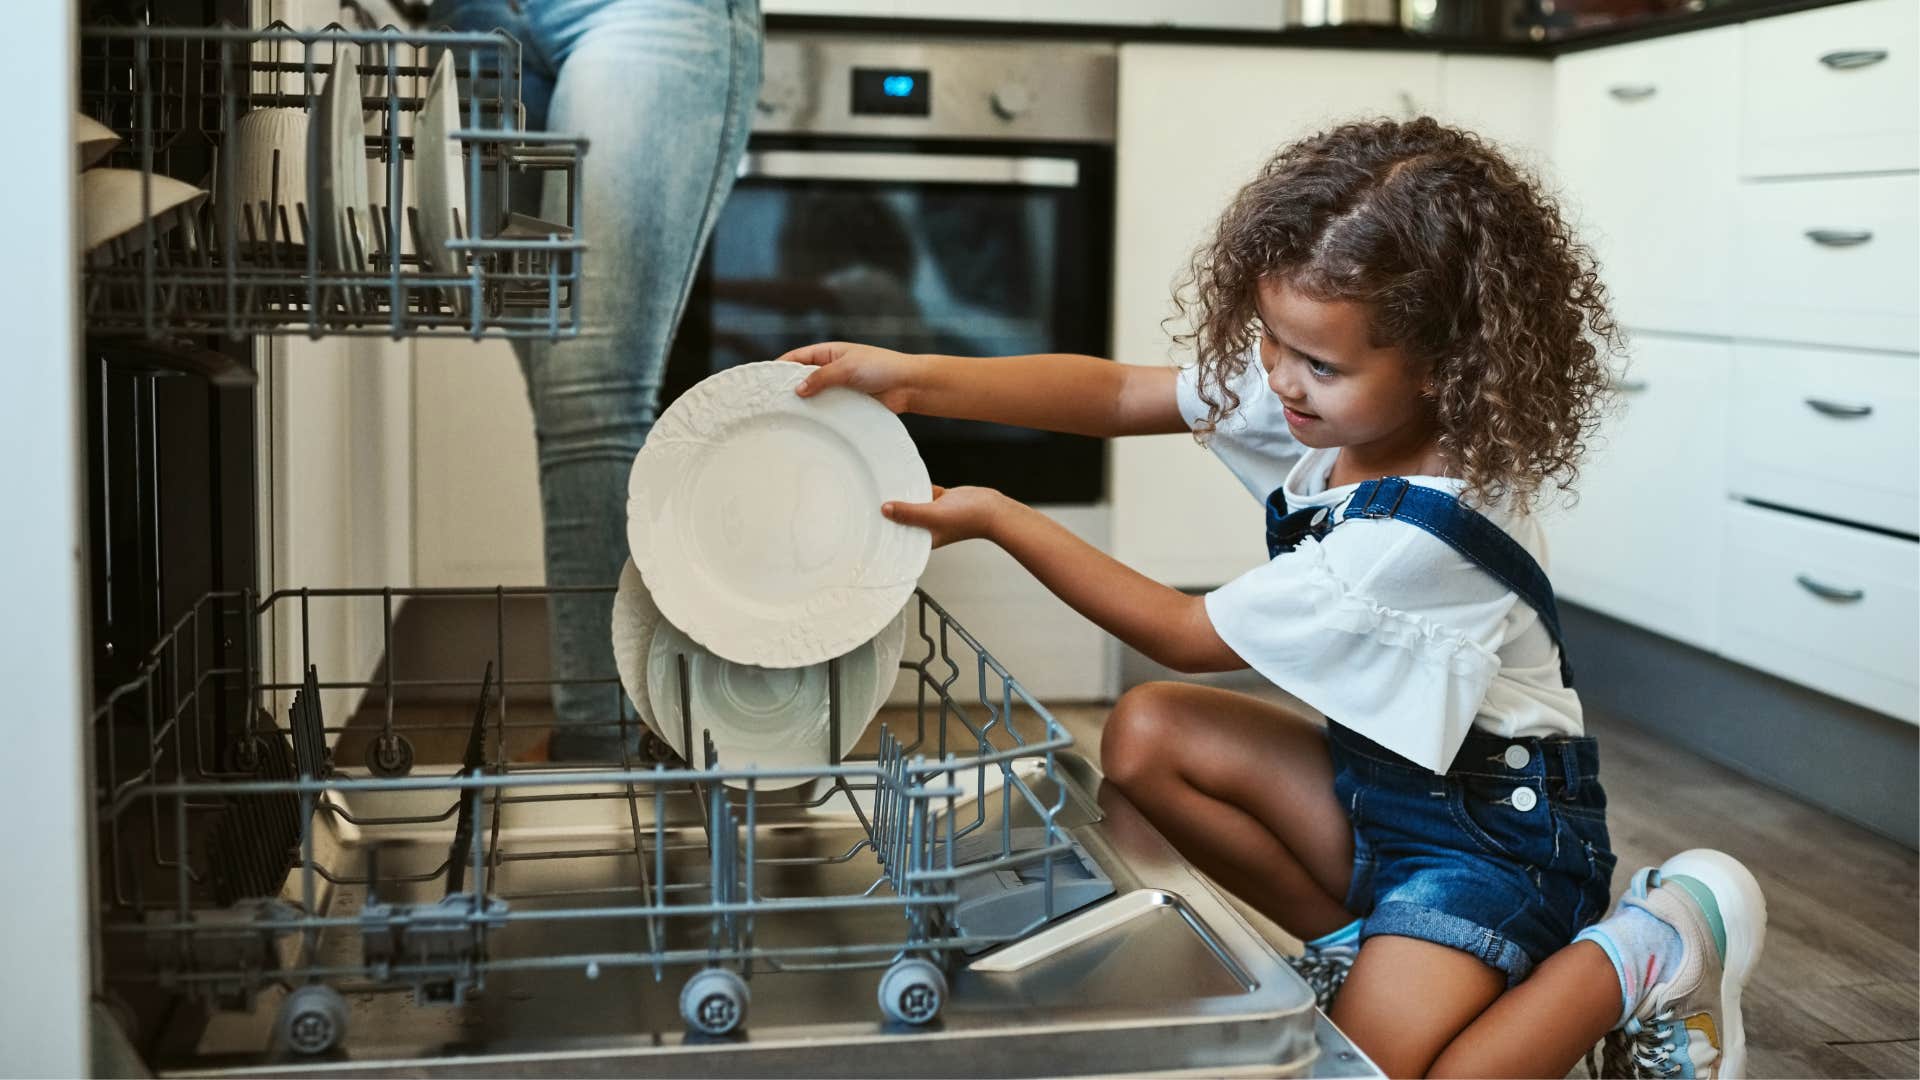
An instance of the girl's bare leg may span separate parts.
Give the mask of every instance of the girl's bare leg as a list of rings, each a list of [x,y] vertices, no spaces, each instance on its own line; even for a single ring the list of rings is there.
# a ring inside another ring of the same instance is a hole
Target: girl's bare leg
[[[1103,775],[1194,865],[1291,933],[1308,941],[1341,928],[1354,918],[1343,907],[1353,860],[1351,824],[1333,789],[1333,771],[1322,729],[1314,721],[1278,705],[1221,689],[1174,683],[1149,683],[1123,694],[1102,730]]]
[[[1562,1077],[1619,1020],[1622,1008],[1620,980],[1605,952],[1591,941],[1578,941],[1558,951],[1517,986],[1501,996],[1447,1046],[1434,1063],[1428,1075],[1472,1077]],[[1350,977],[1341,1001],[1350,993],[1354,978]]]
[[[1390,935],[1367,938],[1331,1010],[1331,1020],[1390,1077],[1423,1077],[1462,1032],[1500,995],[1506,984],[1506,975],[1466,952],[1427,941]],[[1531,1075],[1563,1076],[1566,1070]]]

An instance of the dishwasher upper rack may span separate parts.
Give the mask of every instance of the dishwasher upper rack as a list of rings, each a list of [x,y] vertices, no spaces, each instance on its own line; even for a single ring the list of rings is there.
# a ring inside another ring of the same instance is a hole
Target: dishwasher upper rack
[[[150,653],[137,678],[108,694],[94,714],[98,843],[96,991],[118,1001],[178,994],[212,1007],[253,1010],[262,991],[279,988],[278,1038],[293,1049],[317,1053],[339,1044],[347,1013],[343,994],[411,989],[416,1004],[462,1004],[493,972],[541,970],[689,969],[679,1003],[690,1030],[721,1035],[743,1024],[749,980],[756,972],[882,968],[881,1005],[891,1019],[919,1024],[936,1016],[946,992],[943,970],[957,951],[1018,939],[1066,910],[1055,898],[1054,870],[1076,854],[1057,818],[1068,800],[1055,760],[1072,738],[964,628],[922,591],[910,600],[910,648],[900,667],[916,681],[913,722],[881,732],[877,752],[833,765],[798,796],[759,788],[796,771],[726,768],[708,741],[699,770],[631,760],[572,769],[516,765],[506,750],[513,694],[545,692],[562,681],[507,676],[507,602],[612,589],[286,589],[257,602],[249,591],[207,594]],[[396,602],[418,594],[492,602],[495,654],[478,680],[319,681],[310,662],[316,607],[329,602],[380,605],[390,634]],[[462,767],[383,776],[332,768],[316,706],[322,695],[427,687],[478,691]],[[966,879],[1038,867],[1040,903],[1030,924],[993,936],[961,936],[952,914]],[[509,839],[516,820],[575,811],[612,813],[622,840],[578,849]],[[515,867],[554,860],[609,860],[626,878],[575,897],[515,891]],[[779,848],[781,829],[823,827],[823,811],[853,838],[830,855],[797,857]],[[297,635],[298,680],[262,661],[260,626],[275,622]],[[856,910],[873,913],[856,938],[807,939],[808,917]],[[541,946],[541,927],[598,927],[593,948]],[[292,693],[290,747],[264,703]],[[873,868],[844,887],[819,889],[822,869],[846,878],[866,853]],[[577,679],[618,700],[618,679]],[[518,934],[513,956],[499,957],[494,946]],[[1029,841],[1016,846],[1015,812]],[[633,936],[625,950],[598,944]]]
[[[154,217],[151,181],[140,184],[141,226],[83,257],[83,315],[90,332],[141,334],[155,341],[213,332],[235,339],[261,333],[562,339],[579,336],[584,237],[579,169],[588,144],[581,136],[524,131],[520,44],[504,32],[296,29],[278,21],[258,29],[99,25],[80,30],[80,108],[124,139],[103,164],[174,177],[212,192],[193,210]],[[357,51],[367,133],[365,157],[381,178],[370,185],[370,222],[350,218],[346,233],[356,267],[329,264],[313,237],[321,230],[318,97],[344,46]],[[423,105],[433,64],[443,50],[452,50],[457,74],[460,128],[449,136],[461,145],[466,218],[454,220],[442,267],[430,267],[419,255],[426,246],[413,196],[414,122]],[[234,155],[217,153],[241,116],[263,108],[292,108],[308,115],[306,188],[280,200],[242,203],[238,197]],[[558,186],[556,220],[543,220],[513,207],[513,192],[538,192],[541,182]]]

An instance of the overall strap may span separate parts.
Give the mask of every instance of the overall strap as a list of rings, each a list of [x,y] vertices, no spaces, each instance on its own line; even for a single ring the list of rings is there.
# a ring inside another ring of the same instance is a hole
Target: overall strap
[[[1403,521],[1433,535],[1507,587],[1535,610],[1559,652],[1563,685],[1573,687],[1573,674],[1561,630],[1553,589],[1544,571],[1523,547],[1495,523],[1446,492],[1413,484],[1398,476],[1360,482],[1338,519],[1381,518]]]
[[[1310,507],[1297,511],[1290,511],[1285,496],[1284,483],[1270,494],[1266,503],[1266,540],[1270,559],[1283,553],[1293,551],[1300,541],[1309,536],[1320,538],[1332,527],[1328,507]]]

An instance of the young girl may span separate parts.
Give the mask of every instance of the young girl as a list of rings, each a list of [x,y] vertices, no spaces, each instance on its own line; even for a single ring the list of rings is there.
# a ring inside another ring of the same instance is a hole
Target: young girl
[[[890,520],[931,530],[936,545],[981,537],[1001,545],[1067,604],[1149,657],[1185,673],[1251,668],[1328,716],[1325,727],[1269,701],[1191,684],[1145,684],[1122,697],[1103,731],[1104,774],[1193,862],[1309,944],[1300,965],[1342,1029],[1390,1075],[1561,1076],[1605,1034],[1609,1069],[1634,1075],[1736,1076],[1744,1064],[1738,993],[1761,948],[1765,906],[1747,870],[1722,853],[1695,850],[1639,873],[1612,912],[1605,912],[1612,869],[1595,743],[1585,736],[1530,503],[1549,489],[1566,489],[1599,411],[1616,334],[1590,257],[1532,182],[1477,137],[1425,120],[1347,124],[1283,149],[1238,196],[1197,258],[1179,304],[1192,321],[1198,363],[1177,372],[1064,355],[976,359],[909,355],[839,342],[807,347],[786,358],[817,366],[799,392],[850,385],[899,410],[1100,436],[1195,431],[1265,506],[1270,561],[1201,598],[1136,574],[1036,512],[986,488],[936,489],[932,503],[883,506]]]

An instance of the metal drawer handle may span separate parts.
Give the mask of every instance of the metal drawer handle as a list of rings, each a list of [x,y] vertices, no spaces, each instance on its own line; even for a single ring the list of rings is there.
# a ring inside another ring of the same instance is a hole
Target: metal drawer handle
[[[1653,97],[1658,89],[1654,84],[1620,84],[1609,87],[1608,92],[1615,99],[1624,102],[1637,102]]]
[[[1795,581],[1807,591],[1825,599],[1841,602],[1855,602],[1864,598],[1864,590],[1835,587],[1818,581],[1803,573],[1796,576]]]
[[[1872,405],[1843,403],[1819,398],[1805,398],[1804,403],[1823,415],[1839,418],[1861,418],[1869,416],[1873,410]]]
[[[1643,379],[1632,379],[1616,378],[1611,381],[1611,386],[1615,391],[1623,393],[1639,393],[1645,391],[1648,387],[1648,382]]]
[[[1806,230],[1805,234],[1809,239],[1818,244],[1831,247],[1849,247],[1864,244],[1873,238],[1872,230],[1855,230],[1815,228]]]
[[[1833,70],[1853,70],[1871,66],[1887,59],[1889,55],[1888,51],[1883,49],[1861,49],[1857,50],[1835,50],[1822,55],[1819,59],[1821,63]]]

